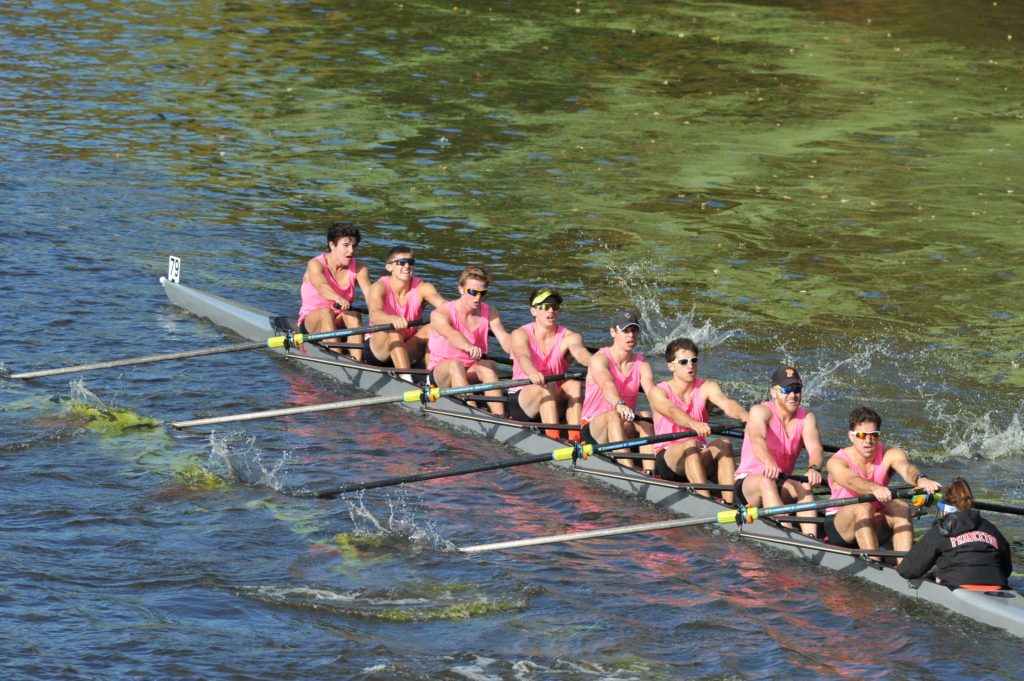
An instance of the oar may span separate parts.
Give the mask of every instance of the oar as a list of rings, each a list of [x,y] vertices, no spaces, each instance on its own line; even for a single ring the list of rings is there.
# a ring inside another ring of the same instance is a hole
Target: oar
[[[394,329],[391,323],[312,334],[288,334],[269,338],[264,341],[242,343],[223,346],[132,358],[12,374],[7,378],[26,379],[55,375],[88,371],[210,355],[266,348],[277,348],[301,345],[301,343],[331,338],[338,338]],[[429,321],[424,319],[409,321],[409,327],[419,326]]]
[[[550,461],[567,460],[580,453],[589,454],[585,446],[559,448],[545,454],[493,463],[480,464],[463,468],[400,476],[373,481],[366,481],[316,490],[284,490],[285,494],[298,497],[331,498],[350,492],[456,476]],[[646,442],[656,437],[662,442],[665,438],[672,439],[696,436],[695,432],[691,430],[648,438],[642,438]],[[600,451],[607,451],[636,445],[636,440],[599,445]],[[591,446],[592,451],[599,449]]]
[[[444,388],[428,387],[408,391],[395,395],[381,396],[303,406],[237,414],[175,422],[169,424],[176,428],[184,428],[222,423],[263,419],[306,413],[354,408],[402,402],[432,402],[441,397],[445,397],[526,385],[531,383],[531,379],[510,379],[484,384],[474,384],[458,387]],[[545,382],[558,381],[578,376],[569,372],[545,377]]]
[[[973,504],[976,509],[1008,514],[1020,515],[1024,515],[1024,508],[996,503],[974,500]],[[941,493],[935,496],[942,498]]]
[[[458,548],[462,552],[471,553],[585,539],[716,523],[723,524],[750,522],[758,518],[824,508],[857,504],[876,500],[874,494],[867,494],[847,499],[814,501],[767,508],[752,508],[724,510],[711,517],[701,518],[683,518],[657,522],[614,527],[581,532],[567,533]],[[911,497],[928,495],[915,495],[912,490],[892,490],[894,497]]]

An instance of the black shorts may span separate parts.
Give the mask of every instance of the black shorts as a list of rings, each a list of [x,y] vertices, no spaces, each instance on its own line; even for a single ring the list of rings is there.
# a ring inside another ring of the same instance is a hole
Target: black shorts
[[[681,476],[672,469],[665,461],[665,453],[668,448],[663,448],[657,452],[654,464],[654,471],[657,476],[666,480],[677,482],[687,482],[686,476]]]
[[[582,426],[580,431],[580,435],[582,443],[587,444],[594,446],[599,446],[600,443],[597,442],[592,435],[588,424]]]
[[[858,548],[858,544],[854,543],[853,544],[846,542],[836,528],[834,522],[837,514],[830,514],[825,516],[824,531],[824,541],[832,545],[844,548]]]
[[[519,403],[519,397],[522,391],[518,391],[508,394],[507,401],[507,413],[509,418],[516,421],[529,422],[540,422],[539,414],[533,417],[529,417],[523,410]]]
[[[743,483],[745,481],[746,477],[735,479],[733,486],[734,496],[734,504],[738,507],[744,507],[748,505],[748,501],[742,491]],[[780,491],[784,480],[777,480],[776,484]]]
[[[379,360],[373,352],[370,346],[370,336],[368,335],[364,337],[363,344],[363,362],[368,365],[378,367],[391,368],[394,366],[390,357],[388,357],[384,360]]]

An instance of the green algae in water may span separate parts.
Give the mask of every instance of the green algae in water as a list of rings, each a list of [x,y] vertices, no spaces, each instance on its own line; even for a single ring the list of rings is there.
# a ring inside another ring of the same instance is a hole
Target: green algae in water
[[[193,462],[175,473],[175,479],[179,484],[189,488],[211,490],[222,489],[228,487],[228,482],[222,477],[206,469],[198,463]]]
[[[119,408],[100,407],[79,402],[72,402],[67,405],[71,415],[77,420],[83,421],[82,426],[89,430],[104,435],[120,435],[130,430],[144,428],[152,428],[160,426],[160,422],[150,417],[143,416],[129,409]]]

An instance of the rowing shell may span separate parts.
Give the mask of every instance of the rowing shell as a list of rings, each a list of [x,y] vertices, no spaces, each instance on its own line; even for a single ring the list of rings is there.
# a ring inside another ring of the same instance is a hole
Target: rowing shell
[[[833,547],[783,527],[773,520],[759,519],[750,524],[721,526],[757,542],[772,545],[839,573],[858,577],[887,588],[903,596],[936,604],[954,612],[1024,638],[1024,596],[1013,590],[991,592],[951,589],[927,580],[905,580],[893,569],[863,555],[858,550]],[[556,462],[552,465],[566,467],[678,514],[694,517],[714,515],[723,508],[719,503],[692,493],[671,482],[647,477],[600,456],[592,456],[584,460]],[[295,328],[294,320],[263,311],[182,285],[177,280],[178,269],[171,267],[172,279],[160,277],[168,299],[176,305],[250,340],[259,341]],[[436,403],[421,405],[402,403],[400,407],[425,412],[434,420],[520,450],[529,456],[548,453],[564,444],[533,430],[532,426],[489,415],[452,398],[441,398]],[[410,390],[411,383],[399,378],[396,371],[364,365],[307,344],[302,350],[279,348],[270,350],[310,370],[376,395],[400,395]]]

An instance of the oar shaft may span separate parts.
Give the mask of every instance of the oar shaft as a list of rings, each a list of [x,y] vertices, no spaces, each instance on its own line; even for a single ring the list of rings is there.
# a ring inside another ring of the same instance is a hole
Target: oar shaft
[[[188,358],[216,354],[249,350],[267,347],[266,342],[249,342],[232,345],[170,353],[72,366],[12,374],[8,378],[26,379],[104,369],[148,363]]]
[[[173,428],[184,428],[240,421],[254,420],[347,408],[352,408],[385,404],[403,401],[404,395],[383,396],[287,408],[189,420],[170,423]]]
[[[1024,515],[1024,508],[997,503],[974,500],[974,507],[979,510],[993,511],[994,512],[1018,515]]]
[[[626,534],[660,530],[712,523],[717,521],[716,517],[710,518],[686,518],[624,526],[522,539],[463,547],[458,550],[462,552],[471,553],[552,543],[566,542],[570,541]]]
[[[481,472],[550,461],[554,458],[551,453],[496,463],[487,463],[461,468],[395,477],[374,481],[367,481],[317,490],[302,490],[285,492],[293,496],[319,498],[333,498],[341,494],[355,491],[372,489],[414,482],[418,482]]]
[[[386,323],[377,325],[348,329],[342,329],[326,332],[307,334],[294,334],[294,342],[300,344],[305,342],[336,338],[341,338],[356,335],[386,331],[394,329],[393,323]],[[421,318],[407,322],[410,329],[430,322],[429,320]]]

